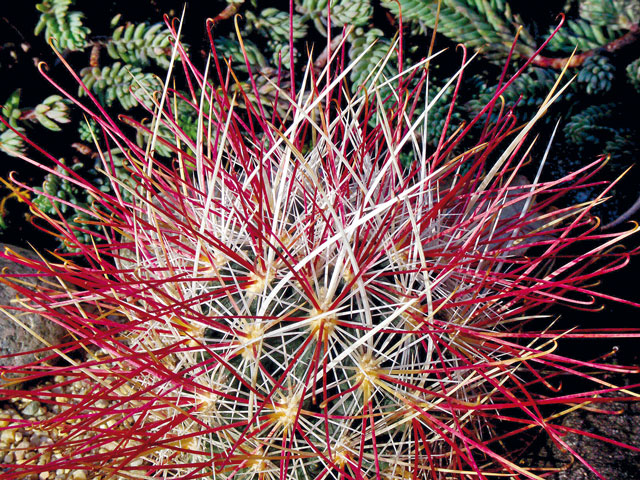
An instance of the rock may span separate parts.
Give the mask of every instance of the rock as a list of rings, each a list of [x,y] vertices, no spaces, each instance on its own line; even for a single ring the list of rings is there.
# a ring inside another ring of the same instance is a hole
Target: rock
[[[19,312],[9,308],[6,312],[0,310],[0,357],[7,355],[29,352],[46,346],[32,334],[12,319],[10,315],[14,316],[31,329],[38,335],[51,344],[57,344],[61,342],[66,331],[55,323],[36,314]],[[1,367],[13,367],[27,364],[46,355],[47,353],[38,355],[25,353],[24,355],[18,355],[0,358],[0,371],[5,370]],[[3,277],[7,274],[26,274],[32,272],[28,267],[16,264],[0,256],[0,269]],[[6,284],[4,278],[0,285],[0,306],[16,306],[15,300],[17,295],[16,291]],[[0,243],[0,251],[4,252],[6,247],[18,254],[31,259],[37,258],[35,254],[25,249]],[[34,282],[33,278],[28,281]]]
[[[22,411],[22,414],[26,416],[35,416],[37,413],[40,407],[40,403],[37,401],[30,401],[25,407]]]
[[[564,419],[563,425],[618,441],[638,448],[640,443],[640,406],[637,402],[629,403],[620,403],[605,405],[601,408],[617,412],[616,414],[606,413],[596,413],[584,410],[573,412]],[[564,438],[567,444],[581,456],[607,480],[636,480],[640,471],[640,452],[627,449],[583,435],[569,433]],[[597,476],[576,459],[569,468],[550,478],[554,480],[598,480]],[[558,457],[568,460],[568,453],[555,449]]]

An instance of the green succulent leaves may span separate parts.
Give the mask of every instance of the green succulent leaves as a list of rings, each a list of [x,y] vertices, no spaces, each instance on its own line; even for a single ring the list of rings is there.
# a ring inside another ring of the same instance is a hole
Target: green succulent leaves
[[[345,25],[362,26],[366,24],[371,18],[373,14],[373,9],[369,0],[337,0],[331,2],[331,22],[332,26],[341,27]],[[313,20],[317,28],[321,32],[326,33],[328,2],[327,0],[302,0],[297,9]]]
[[[626,72],[628,80],[634,87],[639,94],[640,92],[640,58],[630,63],[626,68]]]
[[[421,22],[433,29],[438,22],[438,31],[447,37],[470,48],[482,49],[487,57],[493,59],[504,58],[513,41],[521,21],[519,17],[512,12],[509,4],[503,0],[443,0],[441,6],[438,18],[438,2],[418,0],[400,0],[399,5],[397,1],[383,0],[383,5],[389,9],[394,15],[398,15],[402,11],[403,20],[411,22]],[[516,52],[524,56],[529,56],[533,52],[534,40],[526,31],[522,30]]]
[[[584,84],[586,93],[590,95],[604,93],[610,90],[615,76],[615,69],[606,56],[600,55],[595,55],[588,58],[585,62],[577,77],[577,82]]]
[[[246,28],[246,32],[257,31],[260,35],[277,42],[289,44],[289,29],[290,25],[289,18],[289,13],[275,8],[266,8],[257,15],[250,11],[245,14],[247,23]],[[308,27],[303,21],[301,15],[295,15],[292,17],[293,23],[292,35],[294,40],[303,38],[307,35]]]
[[[8,120],[9,124],[15,128],[18,128],[18,121],[22,115],[22,111],[19,107],[21,93],[21,89],[16,89],[7,99],[2,106],[2,108],[0,111],[3,117]],[[2,123],[0,123],[0,131],[4,131],[7,127]]]
[[[110,106],[117,100],[125,110],[131,109],[141,101],[149,107],[153,106],[151,95],[162,86],[160,79],[154,74],[142,71],[141,67],[129,67],[118,61],[113,64],[103,67],[86,67],[79,72],[85,87],[95,93],[101,101]],[[78,91],[81,96],[86,93],[81,86]]]
[[[16,132],[25,132],[24,125],[36,123],[52,131],[61,131],[60,124],[65,124],[71,121],[69,114],[69,102],[58,95],[51,95],[33,108],[20,108],[21,89],[16,89],[2,106],[0,112],[14,130],[0,122],[0,150],[12,156],[18,153],[24,153],[25,149],[24,141]]]
[[[37,105],[33,111],[33,115],[36,121],[46,128],[52,131],[61,131],[59,124],[64,124],[70,122],[68,101],[63,99],[58,95],[51,95],[44,100],[41,104]]]
[[[602,26],[617,26],[623,29],[628,29],[640,22],[640,2],[637,0],[583,0],[580,5],[580,14],[582,18],[595,25]]]
[[[375,66],[384,60],[388,53],[391,47],[390,41],[384,37],[383,32],[379,29],[366,29],[359,28],[355,30],[351,45],[349,52],[349,56],[352,61],[368,49],[367,53],[353,68],[351,72],[350,77],[355,87],[362,86],[368,86],[371,82],[371,72],[376,71]],[[387,69],[390,77],[395,72],[391,72]]]
[[[215,45],[217,53],[222,56],[225,60],[231,60],[234,71],[247,72],[247,68],[242,50],[238,41],[230,38],[221,37],[215,39]],[[261,50],[255,43],[248,39],[244,39],[243,42],[245,49],[245,53],[248,60],[253,69],[261,69],[267,66],[268,62]]]
[[[0,113],[12,128],[7,127],[4,123],[0,123],[0,150],[9,156],[13,156],[24,153],[25,149],[24,141],[16,131],[21,132],[25,131],[18,123],[22,115],[22,111],[19,107],[21,89],[18,89],[13,92],[2,106]]]
[[[168,69],[171,55],[171,34],[164,24],[160,23],[149,25],[145,23],[135,24],[129,23],[115,29],[112,37],[106,44],[106,48],[110,57],[116,60],[120,60],[124,63],[142,67],[148,66],[152,60],[159,66]]]
[[[90,32],[89,28],[85,27],[82,22],[84,14],[78,11],[69,11],[69,7],[75,4],[74,0],[46,0],[35,7],[42,13],[38,22],[34,30],[35,35],[39,35],[42,31],[47,39],[52,39],[55,45],[58,49],[75,51],[76,50],[81,50],[87,46],[87,37]]]
[[[548,48],[552,51],[570,55],[576,47],[580,51],[590,50],[601,46],[612,41],[616,38],[616,32],[612,29],[605,26],[596,25],[581,19],[569,19],[565,27],[556,33],[549,43]]]
[[[0,151],[4,152],[10,156],[17,156],[17,154],[23,154],[25,151],[25,147],[24,142],[20,136],[13,130],[8,129],[0,133]],[[25,131],[21,128],[17,128],[18,131]]]

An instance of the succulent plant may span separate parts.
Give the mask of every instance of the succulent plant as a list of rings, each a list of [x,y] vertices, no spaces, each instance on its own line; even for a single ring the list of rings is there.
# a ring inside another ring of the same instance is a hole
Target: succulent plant
[[[435,43],[442,46],[444,38],[479,51],[487,62],[471,78],[480,82],[462,80],[467,98],[459,102],[453,117],[474,117],[476,105],[485,105],[487,86],[496,84],[496,64],[502,64],[509,54],[512,37],[520,30],[520,40],[513,53],[516,58],[528,58],[557,13],[564,11],[567,15],[567,26],[559,31],[549,43],[548,57],[538,57],[539,73],[530,74],[505,94],[509,96],[527,90],[518,113],[524,115],[534,112],[531,106],[539,103],[553,84],[555,76],[577,46],[578,50],[572,62],[572,71],[581,79],[572,85],[573,95],[564,95],[556,108],[563,111],[562,123],[582,122],[595,102],[616,103],[615,112],[625,111],[632,100],[624,86],[638,85],[637,61],[630,63],[622,46],[638,42],[639,0],[567,0],[553,5],[548,15],[531,12],[544,9],[528,8],[521,3],[504,0],[443,0],[438,14],[437,2],[410,0],[374,2],[367,0],[294,0],[293,7],[294,58],[300,63],[306,47],[322,36],[335,38],[344,26],[356,27],[347,42],[351,57],[375,40],[377,44],[368,57],[352,69],[350,85],[356,89],[386,52],[392,40],[389,24],[398,24],[400,11],[408,39],[402,56],[411,64],[422,56],[420,46],[429,41],[426,36],[435,26],[442,37]],[[86,20],[93,12],[89,5],[76,5],[75,0],[45,0],[34,5],[40,13],[34,33],[63,51],[82,74],[86,83],[102,102],[118,104],[125,110],[132,111],[139,107],[137,88],[157,88],[169,64],[171,47],[169,31],[160,23],[153,23],[151,17],[137,16],[135,23],[127,20],[127,3],[113,2],[108,9],[118,13],[107,27],[109,18]],[[246,81],[246,68],[230,20],[236,12],[242,16],[237,25],[245,38],[244,48],[256,72],[267,75],[258,77],[263,91],[275,92],[269,82],[277,83],[276,72],[280,61],[285,69],[290,68],[288,13],[278,2],[218,1],[207,4],[208,13],[222,10],[215,23],[228,22],[216,29],[217,42],[223,57],[233,55],[236,73]],[[573,148],[572,156],[587,159],[604,152],[618,158],[623,151],[628,160],[608,164],[612,176],[617,176],[631,164],[638,147],[636,131],[610,137],[607,132],[594,130],[586,137],[572,135],[560,138],[558,152]],[[0,154],[22,154],[28,151],[20,136],[31,126],[21,122],[17,131],[5,131],[0,125]],[[595,212],[609,221],[620,213],[613,202]],[[65,111],[48,111],[39,117],[47,128],[60,127],[54,114]],[[4,50],[19,59],[18,44],[28,49],[28,44],[15,41],[5,44]],[[552,153],[551,164],[564,176],[564,155]],[[428,122],[448,117],[447,105],[442,101],[442,110],[433,109]],[[165,1],[155,1],[150,4],[156,11],[174,6]],[[84,130],[83,119],[74,118],[75,128],[64,131]],[[193,34],[189,38],[198,49],[199,36]],[[332,15],[330,31],[326,16],[329,5]],[[634,185],[633,172],[625,178],[629,185]],[[45,103],[38,99],[29,103],[42,108]],[[599,116],[589,119],[590,123],[601,121]],[[145,137],[143,130],[138,129],[139,138]],[[31,40],[34,47],[40,42]],[[621,75],[625,66],[627,75]]]
[[[68,11],[69,7],[75,3],[74,0],[46,0],[36,5],[36,7],[42,13],[36,26],[34,32],[36,36],[43,32],[47,41],[52,41],[58,49],[74,51],[83,49],[87,44],[87,37],[90,31],[82,22],[84,14],[78,11]]]
[[[629,254],[608,248],[636,230],[601,235],[589,213],[610,187],[594,201],[561,209],[549,209],[565,192],[585,187],[603,159],[555,181],[526,180],[518,174],[528,154],[530,131],[563,90],[559,79],[532,120],[519,128],[511,111],[492,117],[494,104],[522,70],[499,87],[488,104],[465,126],[446,135],[426,129],[428,112],[445,95],[454,103],[463,68],[426,102],[427,61],[406,66],[400,75],[388,55],[376,63],[366,87],[348,93],[349,73],[371,53],[365,47],[344,66],[339,51],[318,74],[307,68],[301,85],[272,85],[279,98],[268,108],[255,82],[229,87],[223,65],[215,58],[213,76],[199,73],[177,41],[176,48],[188,75],[198,127],[195,138],[185,134],[176,118],[177,93],[167,88],[144,97],[156,107],[143,148],[103,112],[77,102],[102,131],[101,164],[114,189],[105,193],[59,160],[50,172],[94,198],[95,209],[80,209],[97,228],[90,244],[77,240],[77,226],[45,214],[32,202],[33,210],[84,257],[79,263],[63,257],[37,262],[5,252],[2,256],[32,267],[49,281],[30,290],[28,279],[5,277],[20,294],[19,305],[0,309],[17,323],[24,311],[34,311],[69,330],[68,343],[43,347],[50,355],[38,364],[0,368],[1,374],[37,381],[53,374],[63,375],[32,390],[1,390],[6,397],[25,395],[43,404],[57,404],[61,412],[45,421],[2,419],[4,430],[21,425],[64,432],[56,443],[33,450],[22,464],[4,465],[1,480],[60,469],[75,469],[118,478],[432,479],[509,477],[541,479],[534,466],[520,465],[518,449],[530,435],[544,433],[564,448],[562,414],[579,407],[607,401],[603,394],[618,392],[628,401],[638,396],[632,390],[600,379],[599,373],[634,373],[634,368],[568,358],[555,351],[559,340],[635,334],[609,331],[558,330],[540,311],[559,303],[588,309],[599,295],[587,286],[591,279],[623,266]],[[476,146],[460,155],[454,152],[471,127],[490,118]],[[560,375],[579,376],[589,384],[583,391],[564,393],[554,384]],[[160,128],[164,145],[172,154],[168,163],[155,156]],[[114,149],[131,176],[127,184],[115,172]],[[62,385],[77,384],[76,393],[63,393]],[[583,240],[590,248],[571,255]]]
[[[26,152],[22,135],[25,131],[24,125],[37,123],[52,131],[60,131],[60,124],[70,123],[68,103],[58,95],[51,95],[33,108],[20,108],[21,89],[17,89],[13,92],[2,106],[1,113],[3,117],[0,123],[0,150],[11,156],[17,156]]]

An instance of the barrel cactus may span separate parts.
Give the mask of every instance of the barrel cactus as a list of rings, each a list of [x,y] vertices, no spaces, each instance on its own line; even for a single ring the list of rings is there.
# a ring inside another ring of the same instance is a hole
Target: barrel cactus
[[[96,188],[63,163],[48,171],[85,190],[94,198],[94,208],[81,210],[91,229],[40,213],[57,234],[83,255],[80,261],[62,256],[36,262],[5,251],[4,256],[34,268],[47,281],[29,289],[29,278],[7,278],[19,293],[19,303],[2,311],[18,323],[23,312],[36,312],[68,330],[67,343],[45,346],[46,360],[1,371],[37,383],[36,390],[3,388],[4,396],[23,395],[59,409],[50,419],[5,419],[2,429],[24,427],[62,432],[56,442],[33,449],[21,464],[3,465],[2,480],[60,470],[90,472],[93,478],[428,479],[473,478],[541,478],[536,468],[519,463],[520,447],[533,434],[546,433],[556,444],[566,447],[561,415],[576,405],[605,401],[600,394],[629,391],[600,380],[597,372],[633,372],[632,368],[571,359],[555,352],[559,339],[608,335],[612,332],[558,331],[540,312],[556,303],[587,307],[597,295],[586,286],[593,277],[621,267],[627,256],[608,247],[632,232],[600,234],[589,210],[602,199],[560,209],[550,208],[565,191],[586,185],[601,159],[575,173],[553,181],[528,180],[519,174],[530,145],[528,134],[562,87],[551,93],[532,121],[519,128],[509,110],[493,115],[499,95],[517,75],[507,81],[470,124],[492,119],[474,148],[462,149],[470,125],[444,125],[449,137],[426,128],[429,112],[443,94],[427,90],[430,58],[389,78],[388,55],[380,61],[364,86],[352,94],[347,85],[351,69],[367,55],[367,49],[345,66],[340,44],[323,69],[310,62],[297,82],[278,82],[288,71],[270,79],[279,106],[267,109],[252,78],[231,88],[223,62],[213,55],[209,75],[199,72],[176,40],[173,61],[182,62],[189,77],[187,93],[174,91],[170,80],[162,92],[138,90],[153,114],[146,148],[140,148],[101,107],[78,104],[100,129],[103,170],[113,184],[112,194]],[[190,104],[199,119],[196,135],[187,135],[176,119],[176,103]],[[594,386],[566,395],[553,382],[560,374],[579,375]],[[113,150],[132,177],[125,182],[114,173]],[[170,161],[156,159],[157,146],[172,152]],[[91,243],[77,241],[77,228],[94,237]],[[591,242],[588,250],[569,256],[584,239]],[[465,66],[444,87],[456,86]],[[429,136],[439,139],[436,149],[426,147]]]

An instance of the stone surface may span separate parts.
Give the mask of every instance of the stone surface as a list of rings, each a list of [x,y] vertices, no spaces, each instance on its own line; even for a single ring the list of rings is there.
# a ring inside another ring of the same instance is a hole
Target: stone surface
[[[640,402],[617,402],[610,404],[603,404],[599,407],[607,412],[599,412],[582,409],[569,413],[561,422],[564,426],[620,442],[640,449]],[[638,480],[640,476],[640,452],[619,446],[578,433],[568,433],[561,438],[606,480]],[[520,464],[535,466],[534,473],[541,475],[550,480],[599,480],[599,477],[568,452],[560,448],[542,434],[540,439],[545,438],[538,447],[531,450]]]
[[[46,346],[24,328],[18,324],[4,312],[0,310],[0,356],[32,351]],[[47,341],[52,344],[60,343],[65,333],[63,328],[50,321],[35,314],[26,314],[8,309],[9,312]],[[30,268],[15,264],[3,258],[0,258],[0,269],[2,275],[20,273],[30,273]],[[0,358],[0,366],[19,366],[33,361],[37,358],[32,354]],[[3,282],[0,285],[0,305],[5,306],[15,305],[16,291]],[[19,254],[30,258],[36,258],[35,254],[25,249],[0,243],[0,251],[4,252],[6,247]]]
[[[584,411],[577,411],[567,416],[563,422],[564,425],[615,440],[636,447],[640,447],[640,403],[616,403],[603,408],[616,412],[616,414]],[[640,453],[582,435],[571,433],[565,436],[566,443],[586,460],[607,480],[637,480],[640,476]],[[560,472],[555,476],[553,480],[586,480],[599,479],[596,475],[587,469],[583,464],[576,460],[567,470]],[[556,450],[560,459],[563,454]]]

